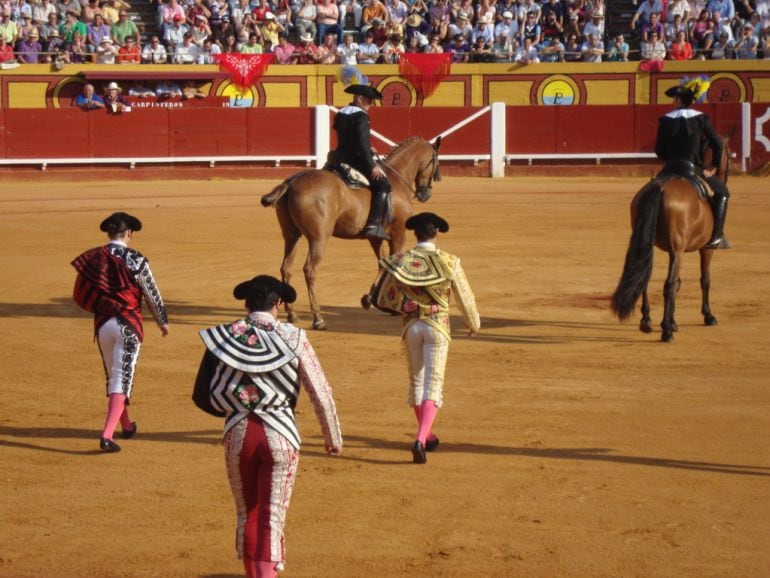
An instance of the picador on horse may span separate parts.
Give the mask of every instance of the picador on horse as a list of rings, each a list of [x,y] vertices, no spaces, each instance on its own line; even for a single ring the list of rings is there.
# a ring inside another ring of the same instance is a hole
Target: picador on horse
[[[367,112],[375,99],[382,100],[382,94],[369,84],[352,84],[345,89],[346,93],[353,95],[353,102],[339,110],[334,119],[333,126],[337,134],[338,145],[336,150],[331,152],[325,168],[341,175],[344,179],[348,179],[349,167],[361,173],[368,181],[372,197],[371,208],[362,235],[367,238],[389,240],[384,228],[388,217],[391,186],[383,169],[375,160],[370,142],[370,120]]]
[[[722,158],[723,141],[715,131],[709,117],[701,112],[691,108],[692,104],[705,96],[709,84],[696,77],[667,90],[666,95],[673,98],[677,108],[660,118],[655,152],[658,157],[666,162],[664,167],[658,178],[673,175],[690,179],[698,189],[700,179],[704,179],[713,192],[711,203],[714,214],[714,226],[712,236],[706,247],[714,249],[723,246],[724,236],[723,232],[730,193],[725,183],[717,178],[719,168],[716,163]],[[708,146],[712,149],[712,164],[704,168],[704,154]]]

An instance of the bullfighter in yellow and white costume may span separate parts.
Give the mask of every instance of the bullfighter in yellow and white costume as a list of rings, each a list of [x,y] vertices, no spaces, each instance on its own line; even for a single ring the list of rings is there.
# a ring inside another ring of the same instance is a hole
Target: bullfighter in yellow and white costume
[[[457,256],[439,250],[436,246],[437,233],[447,233],[449,226],[444,219],[432,213],[420,213],[407,220],[406,228],[415,231],[418,243],[414,248],[385,258],[380,261],[381,271],[367,300],[380,309],[402,314],[404,322],[403,337],[407,358],[410,380],[408,402],[413,408],[418,420],[418,431],[412,450],[414,463],[426,463],[426,451],[436,450],[440,441],[431,431],[436,415],[443,402],[444,376],[450,340],[449,305],[451,294],[455,296],[471,336],[480,330],[480,321],[473,293]]]

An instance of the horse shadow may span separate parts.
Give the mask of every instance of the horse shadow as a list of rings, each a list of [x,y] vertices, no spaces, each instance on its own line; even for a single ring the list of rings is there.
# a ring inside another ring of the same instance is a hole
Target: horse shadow
[[[437,453],[520,457],[547,460],[568,460],[592,462],[603,462],[615,464],[679,469],[733,475],[770,477],[770,467],[677,459],[616,454],[611,448],[552,448],[521,446],[507,446],[467,443],[455,443],[442,441]],[[413,440],[412,434],[404,434],[405,441],[387,440],[351,434],[345,436],[346,452],[337,458],[358,462],[390,466],[411,465],[410,445]],[[398,452],[398,457],[392,460],[374,459],[361,456],[366,449],[376,449]],[[317,442],[306,439],[303,445],[303,455],[325,456],[322,439]]]

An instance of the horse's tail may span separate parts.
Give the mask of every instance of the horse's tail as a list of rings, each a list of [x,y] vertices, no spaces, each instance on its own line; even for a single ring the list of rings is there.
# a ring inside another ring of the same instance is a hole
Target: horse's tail
[[[261,197],[261,204],[265,207],[274,207],[288,190],[291,183],[291,179],[286,179],[269,193]]]
[[[654,243],[656,237],[658,218],[660,212],[663,188],[654,181],[647,191],[643,193],[640,199],[638,210],[627,252],[622,276],[612,297],[611,308],[621,321],[629,317],[639,297],[647,286],[652,272]]]

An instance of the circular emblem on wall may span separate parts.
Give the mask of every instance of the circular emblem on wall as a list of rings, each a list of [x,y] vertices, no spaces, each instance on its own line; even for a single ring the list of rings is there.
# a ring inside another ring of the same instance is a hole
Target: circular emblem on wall
[[[564,76],[559,75],[549,77],[543,80],[538,88],[537,95],[537,103],[545,105],[571,105],[580,103],[580,93],[577,85],[571,78]]]
[[[52,106],[55,108],[69,108],[76,97],[81,94],[85,83],[82,79],[70,77],[63,80],[56,85],[53,91]]]
[[[243,88],[231,83],[226,83],[218,90],[218,95],[230,98],[230,108],[247,108],[259,106],[260,96],[255,87]]]
[[[417,97],[416,93],[411,85],[404,82],[399,78],[395,78],[391,80],[383,82],[374,86],[383,94],[382,106],[411,106],[417,101]]]
[[[735,74],[726,73],[712,76],[710,80],[711,82],[707,95],[707,99],[709,103],[727,103],[746,102],[745,88],[743,82]]]

